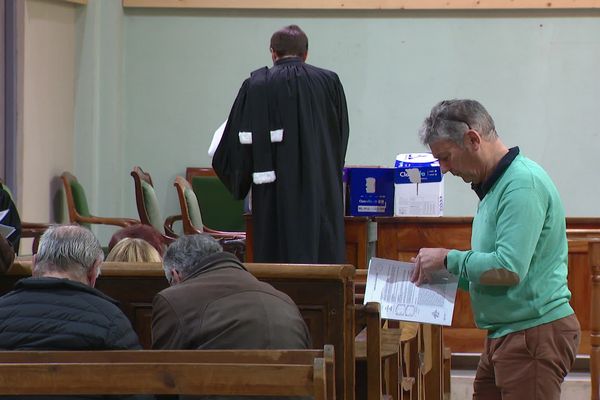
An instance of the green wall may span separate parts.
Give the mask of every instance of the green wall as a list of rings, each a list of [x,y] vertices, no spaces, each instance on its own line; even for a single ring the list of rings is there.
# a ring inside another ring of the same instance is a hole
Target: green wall
[[[392,165],[397,153],[423,151],[415,133],[435,102],[448,98],[474,98],[480,100],[494,116],[499,133],[508,146],[519,145],[526,155],[542,164],[557,182],[569,216],[592,216],[600,214],[596,199],[600,197],[600,185],[588,184],[597,178],[593,160],[600,145],[597,115],[600,108],[600,81],[596,75],[600,64],[600,13],[596,11],[491,11],[487,12],[325,11],[262,11],[121,9],[119,0],[90,1],[86,13],[95,12],[94,28],[83,22],[81,31],[94,30],[93,78],[98,86],[92,101],[97,119],[94,152],[82,150],[89,143],[89,132],[77,131],[76,145],[86,157],[76,162],[76,169],[95,159],[91,174],[95,176],[95,203],[101,208],[123,215],[136,216],[130,169],[137,164],[152,174],[165,215],[179,212],[173,182],[176,175],[183,175],[187,166],[210,166],[206,151],[214,131],[226,117],[241,83],[255,68],[270,64],[268,41],[272,32],[285,24],[298,23],[309,35],[309,63],[335,70],[345,86],[352,130],[346,163]],[[446,180],[446,215],[474,215],[477,198],[461,180],[450,176]],[[90,102],[83,94],[77,101]]]

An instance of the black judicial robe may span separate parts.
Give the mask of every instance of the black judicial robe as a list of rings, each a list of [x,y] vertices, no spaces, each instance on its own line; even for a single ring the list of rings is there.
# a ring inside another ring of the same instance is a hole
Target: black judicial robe
[[[263,68],[253,72],[243,84],[233,105],[221,140],[213,158],[213,169],[236,198],[243,199],[252,187],[251,197],[254,238],[254,262],[306,263],[345,263],[345,248],[342,185],[342,173],[348,141],[349,129],[346,101],[342,85],[336,73],[304,63],[299,57],[279,59],[271,69]]]

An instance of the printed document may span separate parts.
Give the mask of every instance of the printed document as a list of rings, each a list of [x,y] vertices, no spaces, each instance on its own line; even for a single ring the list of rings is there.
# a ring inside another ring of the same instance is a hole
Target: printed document
[[[432,277],[432,282],[417,286],[409,280],[416,264],[379,258],[371,258],[368,271],[364,302],[378,302],[381,306],[381,318],[388,319],[427,323],[447,326],[451,325],[454,306],[458,282],[458,278],[454,276],[445,270],[437,271]]]

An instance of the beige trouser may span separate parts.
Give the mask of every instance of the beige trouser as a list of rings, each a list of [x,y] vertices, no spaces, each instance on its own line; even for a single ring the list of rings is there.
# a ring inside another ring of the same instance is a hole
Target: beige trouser
[[[575,314],[567,317],[542,325],[514,333],[495,339],[486,338],[485,347],[480,359],[474,383],[473,400],[560,400],[561,384],[574,363],[580,340],[581,330]]]

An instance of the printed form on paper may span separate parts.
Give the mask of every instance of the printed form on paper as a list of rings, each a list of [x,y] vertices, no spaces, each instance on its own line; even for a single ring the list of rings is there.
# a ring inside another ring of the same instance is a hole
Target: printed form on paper
[[[445,270],[437,271],[432,277],[432,282],[417,286],[409,279],[416,264],[412,263],[378,258],[371,258],[368,271],[364,302],[378,302],[381,306],[381,318],[388,319],[427,323],[447,326],[451,325],[454,306],[458,282],[458,278],[454,276]]]

